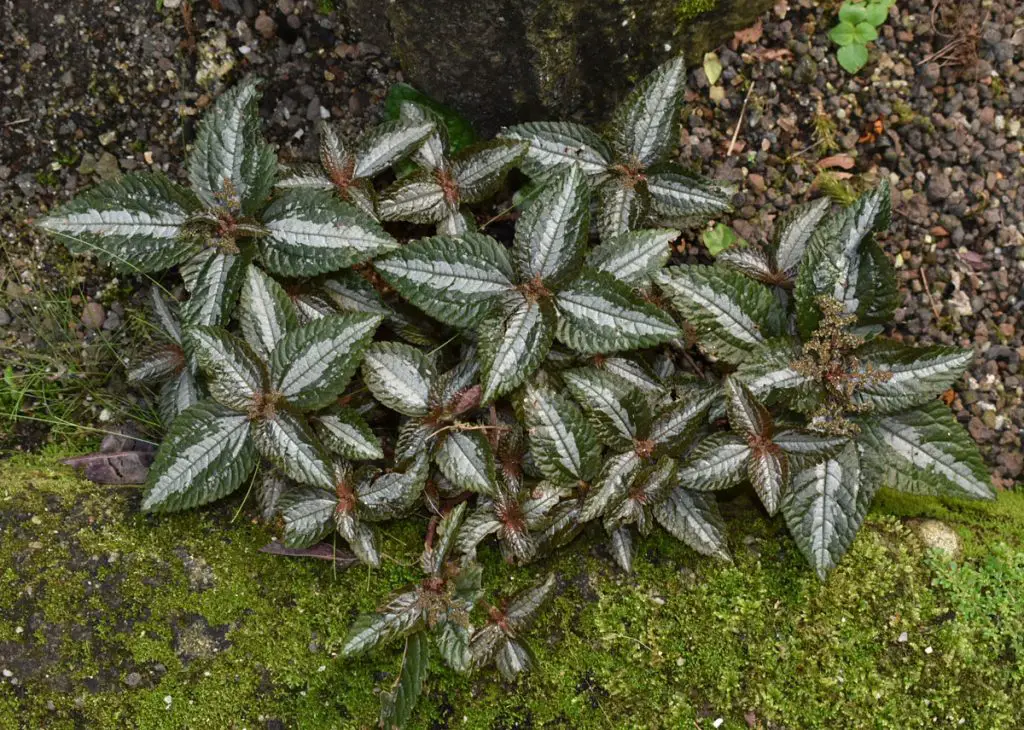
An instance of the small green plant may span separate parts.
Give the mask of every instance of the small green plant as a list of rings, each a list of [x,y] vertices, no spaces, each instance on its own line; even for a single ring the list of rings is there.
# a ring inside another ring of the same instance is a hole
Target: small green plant
[[[702,235],[702,239],[708,252],[712,257],[717,256],[726,250],[732,247],[743,247],[747,245],[745,241],[739,237],[731,227],[721,223],[716,223],[714,227],[705,230]]]
[[[839,23],[829,32],[829,37],[838,46],[837,59],[842,67],[850,73],[856,73],[865,66],[868,60],[868,50],[867,45],[878,38],[877,28],[884,24],[888,17],[889,9],[895,4],[895,0],[871,0],[861,1],[847,0],[840,8],[838,17]]]
[[[704,556],[731,560],[716,492],[749,486],[770,515],[781,513],[800,550],[822,580],[848,550],[876,491],[884,485],[917,493],[991,497],[983,461],[969,436],[937,398],[965,371],[973,352],[943,347],[912,348],[880,336],[898,301],[894,273],[877,240],[890,222],[889,188],[884,185],[835,212],[827,198],[799,206],[778,220],[770,247],[727,245],[711,266],[670,263],[678,229],[634,227],[685,216],[702,218],[728,210],[728,197],[719,187],[660,166],[668,152],[683,78],[681,59],[658,68],[617,112],[611,146],[580,126],[549,123],[512,127],[505,139],[452,151],[447,121],[430,107],[403,99],[399,115],[349,148],[323,130],[323,171],[295,172],[276,185],[277,160],[259,135],[255,88],[250,82],[220,98],[205,121],[188,165],[193,192],[158,176],[138,175],[88,191],[41,222],[73,248],[153,271],[177,265],[190,296],[179,308],[157,296],[152,304],[167,343],[135,369],[134,375],[167,377],[170,425],[150,472],[141,505],[148,512],[171,512],[206,504],[250,485],[265,517],[281,516],[285,544],[300,549],[335,534],[369,567],[381,564],[376,524],[405,517],[427,522],[422,582],[353,626],[341,654],[351,657],[393,638],[407,642],[398,682],[382,692],[381,726],[404,727],[424,686],[432,640],[447,664],[462,672],[492,664],[510,678],[533,663],[522,633],[555,584],[551,578],[473,623],[482,592],[477,552],[494,543],[508,562],[522,565],[569,548],[581,532],[601,533],[620,568],[632,570],[640,542],[658,527]],[[492,236],[475,229],[475,209],[517,164],[536,177],[534,191],[513,232]],[[401,242],[380,219],[433,224],[435,235]],[[596,187],[599,243],[591,241],[590,210]],[[420,170],[396,175],[411,160]]]

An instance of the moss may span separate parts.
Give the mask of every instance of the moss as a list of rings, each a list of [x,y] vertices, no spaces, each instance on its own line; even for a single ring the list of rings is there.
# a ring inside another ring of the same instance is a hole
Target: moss
[[[525,571],[509,570],[489,548],[482,553],[491,593],[513,592],[551,569],[559,573],[559,593],[530,635],[540,669],[517,684],[507,686],[490,673],[467,679],[436,666],[414,727],[693,727],[723,717],[723,728],[746,728],[745,714],[793,728],[948,726],[1010,728],[1024,710],[1013,653],[1024,644],[1024,623],[1017,598],[1024,589],[1024,498],[1007,494],[991,505],[882,495],[855,547],[826,585],[819,584],[777,522],[768,522],[743,498],[726,505],[736,560],[730,567],[699,557],[662,534],[642,541],[634,576],[613,570],[599,538],[583,542],[580,550]],[[391,682],[400,657],[398,647],[348,663],[334,658],[351,619],[412,579],[419,537],[417,524],[391,527],[384,539],[385,568],[338,573],[327,563],[272,557],[257,551],[272,535],[249,518],[237,500],[181,516],[139,516],[137,489],[87,485],[56,465],[52,453],[0,461],[0,666],[14,675],[0,683],[0,727],[260,727],[272,718],[301,729],[368,727],[376,721],[378,688]],[[933,516],[954,525],[965,538],[966,562],[957,565],[925,552],[900,519]]]

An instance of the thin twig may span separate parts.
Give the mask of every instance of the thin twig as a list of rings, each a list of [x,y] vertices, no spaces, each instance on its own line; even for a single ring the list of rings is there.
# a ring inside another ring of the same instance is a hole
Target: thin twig
[[[729,146],[727,152],[727,157],[732,155],[741,128],[744,120],[745,111],[747,107],[754,85],[752,81],[748,87],[748,88],[734,132]]]
[[[933,296],[924,268],[920,268],[919,271],[923,286],[927,297],[936,320],[941,319],[940,311]]]
[[[26,123],[32,120],[29,118],[21,118],[23,119],[14,120],[9,122],[5,122],[2,126],[5,128],[20,125]]]

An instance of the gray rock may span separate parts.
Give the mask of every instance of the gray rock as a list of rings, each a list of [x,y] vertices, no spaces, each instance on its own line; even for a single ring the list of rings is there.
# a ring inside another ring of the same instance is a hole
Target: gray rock
[[[940,521],[932,519],[914,521],[911,525],[924,547],[942,552],[952,559],[956,559],[960,555],[962,548],[961,540],[959,536],[951,527]]]
[[[925,190],[928,200],[935,204],[940,204],[949,198],[953,192],[953,188],[949,177],[943,173],[938,172],[930,176]]]
[[[737,30],[749,26],[774,3],[770,0],[722,0],[699,4],[712,9],[687,15],[677,0],[649,0],[642,2],[615,0],[391,0],[348,0],[348,16],[366,41],[381,46],[401,60],[406,79],[431,96],[449,104],[467,116],[485,136],[507,123],[529,119],[576,119],[589,122],[601,122],[639,78],[673,55],[684,52],[692,65]]]
[[[141,675],[137,672],[131,672],[125,677],[124,682],[129,688],[134,688],[138,687],[142,683],[142,679]]]
[[[99,302],[92,301],[85,304],[81,317],[81,322],[87,329],[98,330],[102,327],[106,317],[106,313],[103,307]]]
[[[103,152],[95,166],[95,171],[98,177],[103,181],[112,180],[120,175],[120,166],[117,157],[109,152]]]

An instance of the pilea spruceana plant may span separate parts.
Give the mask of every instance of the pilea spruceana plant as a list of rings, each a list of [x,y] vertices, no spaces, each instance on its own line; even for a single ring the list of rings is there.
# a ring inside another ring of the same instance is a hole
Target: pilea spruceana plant
[[[390,640],[405,641],[398,679],[382,692],[381,727],[402,727],[409,721],[426,680],[432,646],[456,672],[494,665],[509,680],[535,663],[523,633],[558,583],[553,574],[494,607],[484,605],[478,551],[496,542],[506,561],[526,566],[577,544],[580,533],[603,534],[615,563],[628,572],[638,558],[637,543],[658,526],[702,555],[731,560],[717,491],[751,488],[769,516],[781,513],[800,551],[823,580],[848,550],[879,487],[925,494],[991,498],[988,475],[974,442],[938,398],[964,373],[973,353],[948,347],[912,347],[882,335],[898,301],[894,272],[878,241],[889,224],[891,203],[885,183],[847,208],[835,210],[823,199],[798,206],[777,221],[771,246],[728,247],[709,265],[673,262],[678,224],[698,227],[730,208],[729,191],[669,163],[685,72],[681,58],[657,68],[616,111],[606,140],[578,124],[532,123],[510,127],[497,141],[450,150],[446,117],[404,92],[395,117],[348,147],[328,128],[320,129],[322,170],[299,167],[278,180],[277,156],[259,134],[257,83],[250,81],[221,96],[203,121],[187,164],[189,188],[154,172],[131,175],[87,191],[39,222],[77,253],[90,253],[122,269],[151,274],[175,268],[189,297],[179,304],[154,291],[153,307],[163,343],[132,369],[133,380],[166,379],[159,398],[168,426],[144,491],[143,510],[165,513],[209,503],[251,485],[264,518],[279,520],[287,546],[300,549],[337,535],[359,562],[381,564],[377,523],[418,518],[427,522],[421,582],[354,623],[341,654],[352,657]],[[518,169],[530,179],[511,226],[496,226],[483,200],[512,198]]]

